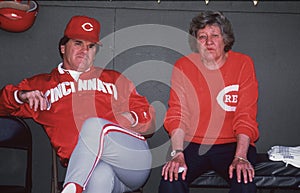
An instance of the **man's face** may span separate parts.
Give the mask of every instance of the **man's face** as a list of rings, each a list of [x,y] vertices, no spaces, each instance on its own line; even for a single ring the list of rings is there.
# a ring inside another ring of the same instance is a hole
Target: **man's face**
[[[76,39],[70,39],[66,44],[61,46],[61,52],[63,55],[63,68],[67,70],[73,70],[81,72],[83,72],[87,70],[92,66],[94,62],[97,49],[97,44],[88,41]]]

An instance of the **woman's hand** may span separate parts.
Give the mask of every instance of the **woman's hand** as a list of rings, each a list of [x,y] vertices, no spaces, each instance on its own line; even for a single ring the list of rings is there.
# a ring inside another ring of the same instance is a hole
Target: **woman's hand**
[[[245,158],[239,157],[235,157],[233,161],[229,167],[229,174],[230,180],[233,176],[234,169],[235,171],[236,169],[237,180],[240,184],[241,181],[242,175],[245,183],[251,182],[253,181],[255,174],[254,168],[249,161]]]
[[[185,180],[187,172],[187,167],[185,161],[183,152],[178,152],[173,158],[173,159],[168,162],[163,166],[162,171],[162,176],[164,176],[164,179],[167,180],[169,179],[170,182],[172,182],[174,178],[174,180],[178,180],[178,177],[179,169],[184,169],[182,173],[182,179]]]

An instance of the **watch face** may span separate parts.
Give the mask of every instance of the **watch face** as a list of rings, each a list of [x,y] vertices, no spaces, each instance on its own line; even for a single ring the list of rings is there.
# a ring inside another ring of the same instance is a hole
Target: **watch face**
[[[176,150],[174,150],[171,152],[171,156],[174,157],[176,154]]]

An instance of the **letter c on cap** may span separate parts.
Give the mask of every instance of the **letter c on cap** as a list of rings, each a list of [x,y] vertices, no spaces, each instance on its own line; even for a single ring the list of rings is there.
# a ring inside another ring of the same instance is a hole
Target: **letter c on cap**
[[[92,31],[93,29],[93,25],[90,23],[84,23],[82,26],[83,30],[88,31]]]

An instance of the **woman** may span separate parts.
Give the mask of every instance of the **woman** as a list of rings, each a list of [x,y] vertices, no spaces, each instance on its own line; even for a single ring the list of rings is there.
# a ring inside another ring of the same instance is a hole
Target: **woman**
[[[159,193],[184,193],[189,192],[189,183],[208,170],[214,170],[230,183],[230,193],[254,193],[256,189],[254,182],[254,165],[256,157],[255,141],[259,138],[258,126],[256,120],[258,92],[258,87],[253,62],[249,56],[236,52],[231,51],[234,41],[234,37],[230,21],[220,12],[206,11],[193,18],[189,30],[190,35],[189,42],[193,53],[178,60],[175,64],[172,76],[169,106],[165,119],[164,125],[171,138],[172,149],[171,158],[162,168],[162,177],[159,189]]]

